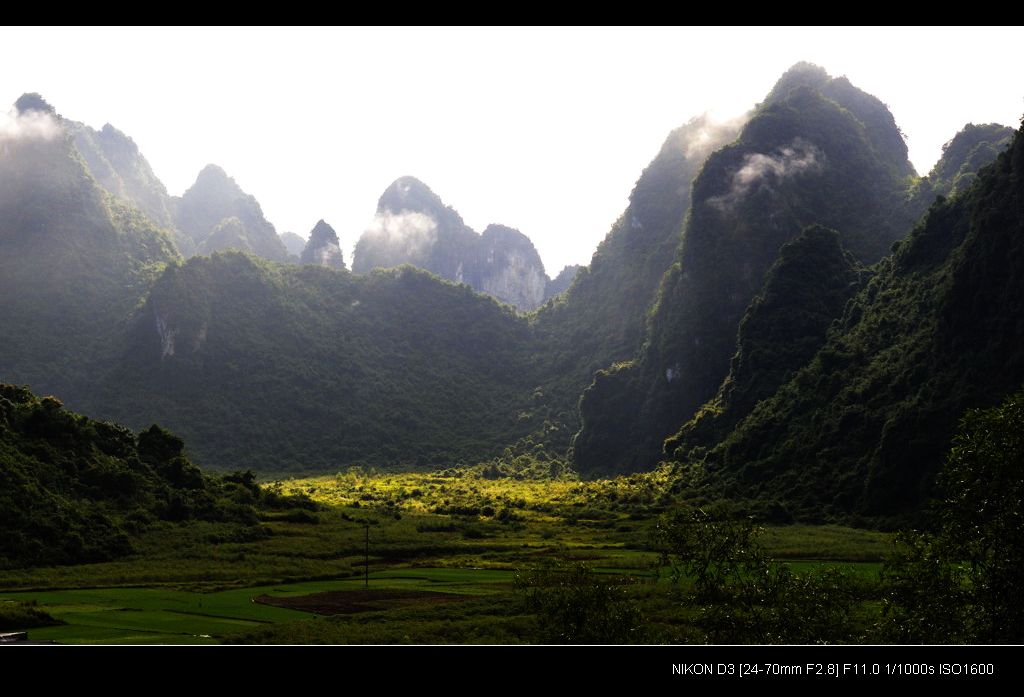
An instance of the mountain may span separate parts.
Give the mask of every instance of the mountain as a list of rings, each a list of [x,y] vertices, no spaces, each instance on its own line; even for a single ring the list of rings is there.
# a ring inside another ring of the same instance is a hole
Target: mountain
[[[596,250],[589,265],[578,270],[568,290],[537,311],[536,330],[543,349],[537,359],[546,362],[545,393],[550,401],[552,421],[543,437],[553,451],[565,451],[579,426],[577,403],[581,392],[592,382],[596,371],[633,357],[644,341],[648,311],[655,302],[660,280],[676,256],[691,198],[691,185],[710,153],[737,137],[743,118],[719,123],[702,114],[670,133],[656,156],[640,176],[630,196],[628,206]]]
[[[523,310],[534,310],[544,301],[545,293],[549,281],[539,255],[529,238],[517,230],[503,226],[491,224],[486,228],[480,237],[472,276],[476,278],[477,283],[474,287],[487,294]]]
[[[965,190],[983,167],[990,163],[1009,146],[1015,133],[1013,129],[997,124],[974,125],[969,123],[943,146],[941,157],[928,175],[920,179],[912,189],[908,204],[916,218],[922,216],[937,196],[948,196]]]
[[[901,517],[927,500],[960,416],[969,408],[994,406],[1024,383],[1024,167],[1024,139],[1018,131],[1010,149],[977,174],[969,188],[953,198],[936,200],[925,217],[893,254],[879,264],[871,281],[847,304],[839,322],[829,330],[827,340],[810,361],[724,437],[707,449],[702,465],[708,480],[723,495],[778,502],[799,518]],[[691,457],[684,447],[676,452],[684,459]]]
[[[563,293],[568,290],[577,275],[585,266],[579,265],[567,265],[561,270],[557,276],[549,281],[546,286],[544,296],[545,302]]]
[[[300,254],[305,241],[300,239],[298,251],[289,252],[265,218],[257,201],[242,191],[220,168],[210,165],[201,172],[195,185],[182,197],[171,197],[132,138],[107,123],[98,131],[82,123],[65,120],[65,126],[91,174],[102,187],[122,202],[141,211],[152,221],[169,232],[179,252],[186,257],[231,248],[240,249],[276,261],[286,261],[289,253]]]
[[[412,177],[402,177],[390,185],[379,199],[376,216],[371,227],[362,234],[355,247],[352,270],[357,273],[367,273],[376,268],[393,268],[407,263],[456,282],[466,282],[467,259],[474,258],[479,236],[466,225],[456,211],[442,202],[440,198],[423,183]]]
[[[241,249],[273,261],[287,261],[288,253],[272,224],[265,219],[261,207],[254,197],[245,193],[219,166],[209,165],[200,172],[195,183],[179,198],[173,199],[175,220],[181,233],[187,237],[196,253],[205,255],[231,248]]]
[[[89,405],[90,412],[140,427],[155,420],[185,437],[198,463],[221,469],[251,468],[272,472],[330,469],[354,464],[403,466],[436,465],[484,460],[538,426],[531,414],[540,378],[528,321],[492,299],[408,266],[361,275],[314,266],[278,265],[233,251],[170,266],[156,282],[131,324],[120,355]]]
[[[171,197],[132,138],[107,123],[99,132],[81,123],[66,120],[65,125],[89,171],[99,184],[122,202],[139,210],[157,225],[169,231],[178,250],[186,257],[232,248],[244,250],[271,260],[286,261],[289,254],[300,255],[306,240],[288,232],[300,241],[298,251],[290,252],[285,245],[284,236],[277,236],[272,225],[265,219],[257,201],[246,193],[219,167],[211,164],[201,172],[195,184],[181,197]]]
[[[665,445],[670,453],[680,447],[680,454],[694,448],[707,447],[720,441],[761,401],[770,397],[797,371],[807,364],[824,342],[830,325],[841,316],[848,300],[870,279],[870,272],[841,247],[839,233],[813,225],[781,248],[779,258],[767,273],[764,286],[748,307],[739,325],[736,352],[732,358],[729,372],[716,395]]]
[[[822,69],[801,63],[786,73],[743,128],[738,139],[710,155],[692,186],[692,203],[677,258],[662,280],[644,346],[634,360],[597,373],[580,402],[581,427],[573,442],[576,467],[587,473],[615,473],[651,468],[662,457],[662,442],[693,416],[699,407],[713,397],[729,371],[739,323],[783,245],[810,225],[819,224],[839,231],[842,246],[863,263],[876,263],[913,223],[906,207],[906,183],[913,172],[901,134],[882,102],[856,89],[844,78],[831,78]]]
[[[1014,129],[998,124],[989,124],[977,125],[969,123],[948,142],[943,147],[941,157],[927,178],[932,185],[935,195],[947,196],[967,189],[981,168],[993,161],[1002,151],[1006,150],[1014,139]]]
[[[255,251],[250,240],[246,226],[238,217],[233,216],[223,219],[214,226],[205,240],[199,245],[198,254],[210,254],[220,250],[226,250],[230,249],[244,252],[255,255]]]
[[[0,133],[0,380],[28,384],[45,393],[60,393],[72,404],[92,393],[92,383],[114,359],[123,327],[163,266],[179,258],[167,233],[134,208],[126,206],[102,188],[92,177],[73,141],[76,126],[63,119],[39,95],[25,95],[15,104],[13,126]]]
[[[702,117],[673,132],[635,185],[627,208],[586,266],[556,294],[528,237],[496,224],[478,234],[421,182],[401,178],[382,195],[375,224],[360,240],[354,265],[400,266],[361,273],[268,262],[267,239],[287,258],[285,247],[253,198],[212,165],[169,210],[177,230],[210,256],[181,260],[167,231],[130,203],[148,179],[127,138],[66,121],[36,94],[18,100],[13,125],[0,132],[0,379],[61,396],[72,408],[141,428],[158,421],[187,437],[197,462],[223,469],[253,468],[273,472],[332,469],[353,464],[432,467],[487,459],[509,447],[558,452],[569,446],[583,476],[643,469],[663,458],[663,443],[688,474],[699,473],[710,494],[744,497],[802,519],[897,515],[921,503],[955,421],[966,407],[991,405],[1024,381],[1019,335],[1020,146],[999,156],[1007,129],[969,125],[952,139],[928,178],[914,178],[900,132],[882,102],[813,66],[796,65],[743,123],[717,125]],[[340,253],[335,231],[320,220],[303,252],[314,262]],[[523,316],[473,288],[522,307],[551,297],[536,312]],[[97,181],[81,150],[90,150],[95,170],[106,165],[109,191]],[[929,215],[915,228],[911,220],[924,207]]]
[[[295,233],[291,232],[284,232],[279,235],[290,257],[294,257],[298,259],[306,245],[307,240]]]
[[[301,264],[315,264],[335,269],[346,269],[338,236],[333,228],[321,219],[314,227],[301,253],[300,260]]]
[[[102,187],[125,203],[135,207],[162,228],[175,232],[175,225],[171,211],[171,201],[166,189],[132,139],[108,123],[98,131],[84,124],[68,121],[67,127],[73,138],[75,147],[82,156],[90,173]],[[174,239],[179,248],[186,238],[177,234]]]
[[[0,147],[0,379],[59,395],[76,409],[143,428],[156,421],[182,427],[200,463],[228,469],[251,465],[267,471],[304,470],[353,464],[443,464],[484,459],[536,428],[534,391],[540,381],[529,322],[491,299],[409,267],[359,276],[312,266],[280,266],[232,251],[182,262],[166,232],[103,189],[90,174],[63,120],[40,98],[24,99],[14,125],[4,128]],[[212,225],[202,245],[256,250],[253,219],[260,209],[220,169],[208,168],[179,204],[180,219]],[[325,224],[317,236],[331,237]]]
[[[526,311],[536,309],[544,300],[548,280],[540,257],[529,238],[516,230],[498,225],[489,225],[482,235],[469,228],[455,210],[446,204],[423,183],[412,177],[402,177],[389,186],[379,200],[376,217],[371,227],[362,234],[355,248],[352,268],[355,273],[367,273],[375,268],[392,268],[404,264],[411,264],[458,283],[466,283],[473,288]]]

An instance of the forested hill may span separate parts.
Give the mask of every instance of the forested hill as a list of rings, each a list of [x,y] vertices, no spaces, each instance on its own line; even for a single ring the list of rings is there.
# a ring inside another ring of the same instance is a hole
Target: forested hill
[[[157,521],[203,520],[230,523],[251,529],[258,525],[257,506],[269,502],[249,474],[221,479],[202,474],[186,457],[182,440],[155,425],[136,435],[121,425],[95,421],[69,411],[55,397],[38,398],[28,390],[0,383],[0,568],[39,566],[105,561],[132,553],[134,537]]]
[[[315,266],[276,265],[234,251],[190,259],[185,265],[172,265],[156,283],[132,323],[121,354],[88,404],[89,411],[136,426],[155,420],[184,436],[202,464],[222,468],[253,468],[265,471],[335,469],[352,465],[441,466],[488,457],[537,426],[533,390],[540,383],[528,322],[494,300],[411,267],[362,275]]]
[[[577,403],[580,393],[593,380],[594,371],[633,357],[644,339],[647,313],[655,300],[657,289],[682,240],[683,224],[690,206],[691,185],[710,153],[737,137],[743,118],[720,123],[703,114],[671,132],[653,161],[642,172],[630,196],[629,205],[599,245],[588,266],[581,269],[566,294],[541,308],[537,315],[536,325],[551,382],[547,392],[557,396],[567,431],[559,443],[562,449],[568,446],[570,434],[578,428]]]
[[[806,365],[825,341],[827,330],[835,319],[841,316],[847,302],[871,277],[869,270],[858,263],[853,255],[842,249],[838,232],[813,225],[781,248],[779,258],[766,275],[764,287],[751,303],[739,325],[736,352],[732,358],[729,372],[718,392],[669,443],[670,448],[678,447],[676,441],[685,441],[687,447],[693,449],[704,447],[725,437],[759,402],[772,396],[793,373]]]
[[[191,248],[198,254],[208,254],[229,249],[239,249],[273,261],[287,261],[288,253],[273,225],[265,218],[261,207],[254,197],[245,193],[223,169],[215,165],[208,165],[199,174],[194,184],[178,198],[172,199],[177,227],[189,239]]]
[[[937,196],[947,196],[965,191],[974,180],[979,170],[994,160],[999,153],[1007,149],[1013,139],[1015,131],[1011,128],[997,124],[974,125],[969,123],[948,142],[943,146],[942,155],[927,176],[923,177],[912,186],[908,204],[915,218],[922,217]]]
[[[0,136],[0,380],[29,384],[42,392],[59,394],[73,402],[91,393],[87,377],[103,370],[113,362],[118,351],[117,341],[125,322],[165,264],[179,258],[167,233],[138,211],[123,204],[96,183],[74,145],[73,128],[37,95],[24,95],[15,106],[15,127]]]
[[[273,227],[265,218],[256,199],[247,194],[219,167],[212,164],[201,171],[194,185],[181,197],[171,197],[134,141],[109,123],[98,131],[82,123],[63,119],[62,124],[93,178],[122,204],[137,209],[170,235],[178,251],[186,257],[231,248],[241,249],[266,258],[281,261],[288,259],[288,253]]]
[[[853,87],[845,78],[829,78],[822,69],[802,64],[790,69],[745,126],[737,140],[711,154],[693,185],[692,204],[676,260],[662,280],[643,349],[633,361],[598,373],[580,404],[582,426],[574,442],[575,462],[580,471],[610,473],[650,468],[662,457],[662,442],[714,395],[728,372],[739,323],[783,245],[809,225],[819,224],[839,231],[841,244],[863,263],[877,262],[909,230],[912,220],[905,204],[908,176],[913,170],[906,158],[906,147],[890,114],[878,100]]]
[[[269,264],[238,252],[193,258],[183,266],[169,233],[129,204],[140,189],[126,184],[130,172],[149,171],[132,144],[109,129],[98,134],[61,117],[39,95],[25,95],[17,105],[17,127],[4,132],[0,152],[0,379],[57,395],[75,409],[142,428],[155,421],[170,424],[187,438],[199,463],[220,468],[256,467],[268,471],[328,469],[356,464],[441,465],[487,458],[543,424],[544,397],[533,392],[540,383],[528,322],[493,300],[411,268],[357,277],[342,270]],[[172,209],[199,248],[221,244],[254,252],[254,229],[267,241],[273,232],[255,203],[221,170],[212,166]],[[311,237],[309,261],[342,266],[336,234],[322,221]],[[104,189],[91,173],[79,150],[98,138],[105,146],[92,154],[94,165],[110,164],[107,185],[124,184],[118,197]],[[212,224],[209,237],[198,236]]]
[[[874,278],[853,298],[813,359],[702,457],[708,476],[728,494],[778,500],[800,517],[855,513],[873,516],[896,516],[915,509],[926,499],[961,415],[969,408],[994,406],[1024,383],[1024,144],[1018,131],[1011,148],[980,172],[967,190],[951,199],[939,199],[894,254],[879,265]],[[694,454],[683,446],[676,451],[679,458],[689,462]],[[685,432],[677,445],[687,446]]]

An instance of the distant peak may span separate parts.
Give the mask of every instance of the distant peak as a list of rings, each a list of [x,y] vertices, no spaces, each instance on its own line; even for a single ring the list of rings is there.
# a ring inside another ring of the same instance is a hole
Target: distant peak
[[[310,233],[309,240],[314,246],[319,246],[325,243],[328,243],[336,245],[340,244],[338,236],[334,229],[321,218],[316,224]]]
[[[336,269],[344,269],[345,265],[339,239],[334,229],[321,218],[311,232],[308,241],[300,255],[300,262],[304,264],[314,264]]]
[[[404,193],[408,193],[417,190],[431,192],[430,188],[425,183],[413,176],[401,176],[393,182],[392,186]]]
[[[807,79],[822,81],[830,79],[830,76],[824,67],[807,61],[801,61],[796,63],[792,66],[784,73],[783,77],[792,76],[790,77],[800,76]]]
[[[32,111],[47,113],[57,115],[55,110],[39,93],[25,93],[15,102],[14,107],[19,113],[26,113]]]
[[[217,220],[224,211],[217,207],[227,205],[246,196],[238,184],[219,166],[212,164],[208,164],[199,172],[194,183],[182,196],[187,199],[207,201],[206,205],[215,205],[211,212],[218,211]],[[214,224],[212,219],[204,223],[203,235]]]
[[[820,89],[832,79],[828,72],[822,67],[806,61],[796,63],[781,76],[766,98],[766,102],[773,102],[784,98],[793,90],[800,87],[809,87],[815,89]]]
[[[499,224],[489,224],[482,233],[482,237],[486,238],[507,239],[513,239],[519,241],[523,241],[532,244],[527,236],[518,230],[510,227]]]
[[[412,176],[404,176],[397,179],[385,190],[379,201],[378,210],[389,210],[393,212],[398,212],[402,210],[423,211],[429,211],[444,207],[441,200],[426,184]]]
[[[220,166],[213,164],[208,164],[201,170],[196,179],[193,189],[197,188],[209,192],[220,192],[225,195],[237,196],[243,193],[241,189],[235,181]]]
[[[206,165],[200,172],[197,179],[214,178],[225,179],[223,180],[230,179],[224,169],[213,163]]]
[[[138,147],[132,138],[109,123],[106,123],[99,132],[99,137],[104,141],[111,144],[115,144],[127,150],[134,152],[138,152]]]

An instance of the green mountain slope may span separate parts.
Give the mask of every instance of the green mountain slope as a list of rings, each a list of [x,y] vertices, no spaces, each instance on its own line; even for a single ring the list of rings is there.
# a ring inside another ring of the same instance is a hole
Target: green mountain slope
[[[662,276],[671,263],[681,241],[684,219],[690,207],[690,187],[709,153],[736,137],[739,128],[733,124],[716,124],[703,115],[672,132],[655,158],[641,175],[630,197],[630,204],[598,247],[589,265],[580,270],[562,302],[544,308],[537,319],[543,328],[550,327],[562,349],[573,347],[589,359],[584,370],[588,381],[594,370],[633,355],[643,338],[645,314],[653,302]]]
[[[173,230],[174,223],[170,209],[170,198],[163,183],[159,180],[133,140],[110,124],[106,124],[98,131],[80,123],[68,122],[68,130],[72,134],[75,146],[83,158],[91,174],[103,188],[124,202],[140,210],[153,222],[166,229]],[[175,238],[176,244],[185,238]]]
[[[677,259],[662,280],[647,339],[636,360],[598,373],[580,402],[581,428],[574,441],[574,459],[580,471],[610,473],[650,468],[661,458],[663,440],[691,418],[699,407],[713,397],[728,372],[739,322],[784,244],[809,225],[818,224],[838,230],[844,247],[864,263],[876,262],[909,229],[911,221],[905,205],[905,191],[912,168],[906,160],[906,146],[880,101],[850,86],[846,79],[830,79],[823,71],[800,64],[783,77],[734,142],[711,155],[693,185],[693,202]]]
[[[527,413],[538,378],[532,355],[527,321],[489,298],[408,267],[363,276],[316,266],[280,266],[237,253],[222,253],[170,267],[153,288],[134,323],[124,352],[97,398],[92,410],[135,426],[157,420],[185,436],[201,465],[232,469],[253,468],[269,471],[334,468],[352,464],[387,465],[448,464],[461,458],[471,462],[491,455],[535,426]]]
[[[589,265],[580,269],[564,294],[539,309],[535,324],[542,349],[537,359],[546,363],[546,388],[557,429],[545,435],[552,450],[565,450],[578,427],[577,402],[581,393],[593,379],[595,371],[634,356],[644,339],[648,312],[655,299],[660,279],[671,264],[682,238],[682,230],[690,204],[691,184],[710,153],[737,137],[741,121],[718,123],[703,114],[670,133],[656,157],[641,174],[631,194],[628,206],[596,250]]]
[[[137,211],[118,202],[93,180],[73,143],[67,123],[36,95],[27,95],[17,103],[19,132],[0,139],[0,380],[30,384],[42,392],[63,394],[70,403],[78,404],[90,392],[95,376],[112,362],[123,327],[163,265],[178,258],[169,236]]]
[[[267,221],[257,200],[242,190],[235,181],[216,165],[208,165],[199,174],[195,183],[179,198],[173,199],[175,220],[182,233],[188,237],[195,252],[199,254],[209,254],[231,248],[242,249],[272,261],[287,261],[288,253],[273,225]],[[229,234],[224,232],[224,222],[235,219],[229,226]]]
[[[838,232],[813,225],[795,239],[782,247],[779,258],[767,273],[764,287],[751,303],[739,325],[736,352],[731,361],[729,373],[716,395],[665,445],[669,452],[682,448],[706,447],[717,443],[762,400],[769,398],[798,370],[807,364],[824,342],[828,328],[842,313],[847,302],[868,280],[869,274],[850,254],[841,248]]]
[[[255,525],[258,519],[253,508],[259,489],[205,477],[183,454],[183,441],[155,425],[138,435],[119,425],[95,421],[68,411],[53,397],[38,398],[26,389],[0,383],[0,568],[96,562],[119,557],[132,552],[132,536],[157,519],[172,521],[198,519]]]
[[[552,279],[547,283],[544,296],[545,302],[565,292],[570,287],[576,276],[584,267],[581,265],[567,265]]]
[[[937,196],[948,196],[966,190],[983,167],[990,163],[1010,145],[1014,135],[1014,129],[997,124],[968,124],[943,146],[942,155],[929,174],[919,180],[911,190],[908,206],[916,217],[923,215]]]
[[[773,396],[758,405],[737,428],[707,453],[705,467],[710,479],[729,495],[782,500],[797,516],[896,516],[915,509],[925,500],[959,418],[967,408],[991,406],[1024,383],[1024,191],[1024,141],[1018,133],[1011,148],[980,173],[969,190],[949,200],[939,200],[892,256],[879,264],[875,277],[852,301],[816,356]]]

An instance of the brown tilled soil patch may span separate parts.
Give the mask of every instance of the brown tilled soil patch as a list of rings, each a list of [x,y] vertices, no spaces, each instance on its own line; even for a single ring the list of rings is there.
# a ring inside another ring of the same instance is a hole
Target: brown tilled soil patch
[[[263,595],[253,598],[254,602],[322,615],[350,614],[461,601],[474,597],[449,593],[442,593],[427,591],[391,589],[359,589],[352,590],[324,592],[295,597],[278,597]]]

